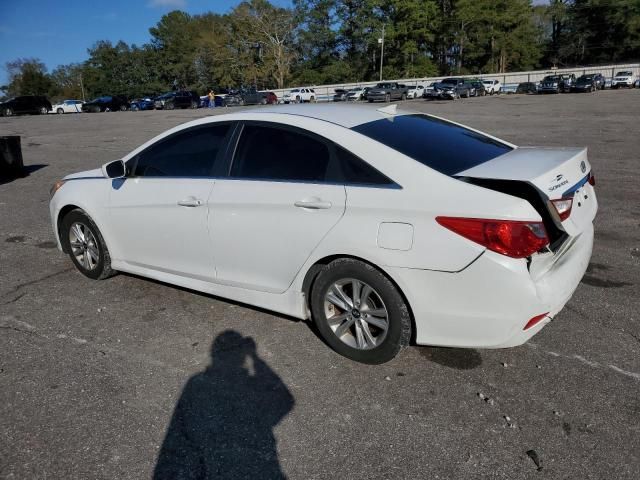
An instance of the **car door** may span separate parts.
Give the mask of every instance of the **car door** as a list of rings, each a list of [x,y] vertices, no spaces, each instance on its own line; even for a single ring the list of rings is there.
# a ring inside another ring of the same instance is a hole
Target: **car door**
[[[218,282],[250,289],[278,293],[282,293],[289,287],[299,270],[323,238],[336,224],[344,213],[346,198],[344,185],[325,182],[332,163],[329,146],[320,137],[303,130],[270,123],[248,122],[243,125],[236,147],[228,179],[217,180],[210,201],[210,230],[214,249]]]
[[[215,279],[214,259],[208,229],[208,202],[214,184],[213,175],[220,159],[224,156],[225,146],[232,127],[230,123],[216,123],[187,128],[157,142],[127,162],[127,170],[131,173],[123,180],[114,180],[110,193],[110,229],[116,249],[114,257],[136,266],[208,281]]]

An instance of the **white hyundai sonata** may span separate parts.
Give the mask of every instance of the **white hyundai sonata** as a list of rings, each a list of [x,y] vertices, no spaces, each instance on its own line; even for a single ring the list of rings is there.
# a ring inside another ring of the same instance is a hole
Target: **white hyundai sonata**
[[[396,111],[394,106],[377,109],[352,105],[319,105],[270,108],[204,118],[181,125],[156,137],[122,158],[95,170],[70,175],[55,184],[49,210],[60,250],[69,254],[76,267],[90,279],[103,279],[120,270],[305,319],[312,318],[327,343],[341,354],[363,363],[385,363],[413,339],[418,344],[456,347],[497,348],[521,345],[551,321],[573,295],[591,258],[597,202],[586,148],[521,148],[478,131],[429,115]]]

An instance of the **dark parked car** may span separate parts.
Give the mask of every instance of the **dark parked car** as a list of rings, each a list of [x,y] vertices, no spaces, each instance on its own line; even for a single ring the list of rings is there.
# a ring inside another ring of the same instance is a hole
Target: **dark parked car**
[[[604,89],[605,81],[603,74],[596,73],[598,74],[586,74],[579,77],[576,81],[570,88],[570,92],[593,92],[599,89]]]
[[[53,109],[49,100],[43,96],[17,96],[0,103],[0,115],[5,116],[10,116],[16,114],[46,114]]]
[[[346,89],[337,88],[334,91],[333,101],[335,102],[342,101],[346,101],[347,99],[348,90]]]
[[[113,96],[107,95],[95,99],[82,105],[82,111],[86,113],[96,113],[110,111],[125,111],[129,109],[129,101],[125,96],[117,95]]]
[[[479,80],[475,80],[470,82],[471,88],[470,92],[470,96],[485,96],[486,94],[486,90],[484,85],[482,81]]]
[[[540,93],[564,93],[569,92],[571,88],[575,83],[576,79],[574,74],[561,74],[557,75],[549,75],[544,77],[540,84],[538,91]]]
[[[524,82],[519,84],[518,85],[516,91],[517,94],[536,94],[538,90],[538,89],[537,85],[533,82]]]
[[[196,92],[183,90],[177,91],[168,92],[156,98],[154,102],[155,109],[163,109],[170,110],[178,108],[184,109],[189,108],[198,108],[200,104],[200,97]]]
[[[433,84],[433,90],[428,90],[425,95],[429,99],[441,98],[446,99],[455,99],[463,97],[470,97],[472,86],[465,79],[459,78],[447,78]]]
[[[381,101],[388,102],[392,100],[406,100],[408,91],[406,86],[393,82],[386,82],[382,83],[379,83],[368,91],[367,96],[367,102]]]

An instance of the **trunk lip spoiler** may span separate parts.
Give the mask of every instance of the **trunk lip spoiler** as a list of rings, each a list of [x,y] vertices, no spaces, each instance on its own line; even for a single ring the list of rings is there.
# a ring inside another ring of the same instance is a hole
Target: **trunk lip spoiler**
[[[588,182],[591,174],[591,172],[588,172],[583,178],[574,185],[562,193],[562,198],[569,197]]]

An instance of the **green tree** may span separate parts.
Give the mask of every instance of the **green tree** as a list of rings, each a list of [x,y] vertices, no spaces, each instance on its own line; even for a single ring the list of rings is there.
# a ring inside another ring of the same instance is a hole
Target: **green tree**
[[[5,67],[9,77],[9,83],[7,86],[7,94],[11,96],[18,95],[47,95],[53,84],[47,72],[46,66],[40,59],[32,58],[22,58],[6,63]]]

